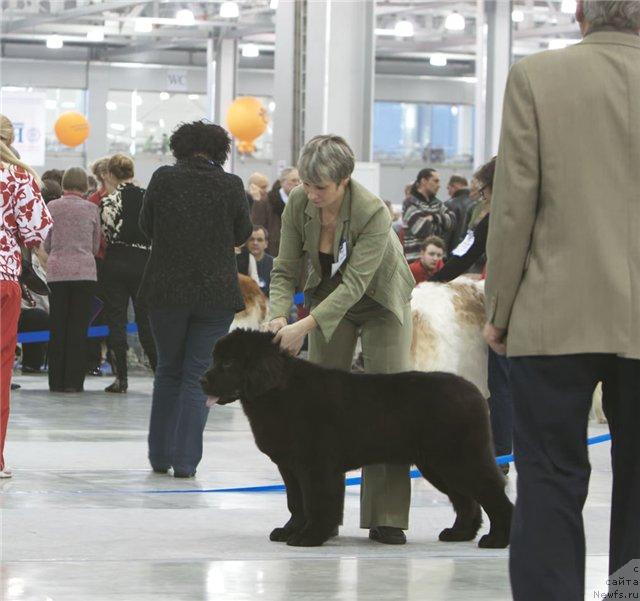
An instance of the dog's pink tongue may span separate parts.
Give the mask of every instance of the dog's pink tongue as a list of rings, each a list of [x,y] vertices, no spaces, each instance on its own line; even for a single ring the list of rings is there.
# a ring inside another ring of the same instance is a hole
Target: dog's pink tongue
[[[211,407],[219,401],[220,397],[214,396],[207,396],[206,405],[207,407]]]

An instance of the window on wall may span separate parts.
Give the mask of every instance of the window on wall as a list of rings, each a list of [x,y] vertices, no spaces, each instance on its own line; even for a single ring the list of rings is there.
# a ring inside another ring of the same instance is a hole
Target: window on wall
[[[374,160],[384,163],[410,162],[460,166],[469,166],[473,161],[474,107],[466,105],[403,103],[401,102],[375,102],[374,111]]]
[[[122,152],[133,155],[170,155],[169,139],[172,132],[179,123],[204,119],[207,113],[205,96],[194,94],[158,92],[148,92],[133,90],[125,91],[110,91],[106,102],[107,116],[107,134],[109,153]]]
[[[106,105],[107,113],[107,133],[109,153],[122,152],[132,155],[170,155],[169,140],[174,129],[181,123],[205,119],[207,115],[207,99],[205,95],[180,93],[113,90],[109,92]],[[272,153],[272,132],[270,123],[267,131],[256,142],[256,151],[253,155],[259,158],[270,158]],[[273,102],[271,98],[258,98],[267,109]]]
[[[62,145],[58,140],[55,134],[54,127],[56,121],[61,114],[68,111],[76,111],[86,116],[86,95],[84,89],[60,88],[46,88],[3,86],[1,92],[33,94],[42,94],[45,98],[45,123],[46,155],[50,156],[63,155],[81,155],[84,150],[84,144],[73,148]]]

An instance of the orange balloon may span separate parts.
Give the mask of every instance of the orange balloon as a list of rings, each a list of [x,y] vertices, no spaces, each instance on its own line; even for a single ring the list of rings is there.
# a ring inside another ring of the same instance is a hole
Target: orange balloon
[[[69,111],[60,115],[55,123],[54,128],[58,140],[64,145],[73,148],[83,143],[88,138],[90,131],[90,126],[88,120],[81,114],[75,111]]]
[[[254,152],[256,148],[255,144],[252,142],[243,141],[239,141],[237,144],[237,148],[238,152],[245,154],[249,154]]]
[[[242,153],[249,153],[255,150],[254,140],[259,137],[266,131],[268,122],[267,111],[256,97],[238,97],[229,108],[227,114],[227,126],[232,135],[238,140],[238,151]]]

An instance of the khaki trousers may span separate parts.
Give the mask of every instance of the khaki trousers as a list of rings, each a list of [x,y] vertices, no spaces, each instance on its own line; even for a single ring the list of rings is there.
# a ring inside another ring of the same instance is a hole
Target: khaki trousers
[[[412,322],[410,304],[406,305],[404,312],[404,324],[400,323],[395,315],[368,297],[364,297],[346,315],[340,323],[330,341],[326,342],[318,329],[314,330],[309,337],[309,360],[324,367],[350,370],[359,333],[361,337],[365,373],[395,373],[410,370],[410,349],[412,334]],[[362,468],[360,519],[360,528],[387,526],[408,529],[408,520],[411,489],[408,465],[380,464]]]

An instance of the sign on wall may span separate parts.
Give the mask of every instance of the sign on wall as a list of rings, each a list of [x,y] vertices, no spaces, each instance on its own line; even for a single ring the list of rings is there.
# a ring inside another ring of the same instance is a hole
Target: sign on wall
[[[171,69],[166,72],[167,77],[166,86],[166,91],[182,92],[186,92],[188,89],[187,74],[187,70],[179,70]]]
[[[10,92],[3,92],[0,103],[0,113],[8,117],[13,123],[15,134],[15,140],[13,145],[20,155],[22,161],[31,166],[39,167],[45,165],[46,134],[45,121],[45,95],[34,93]]]

